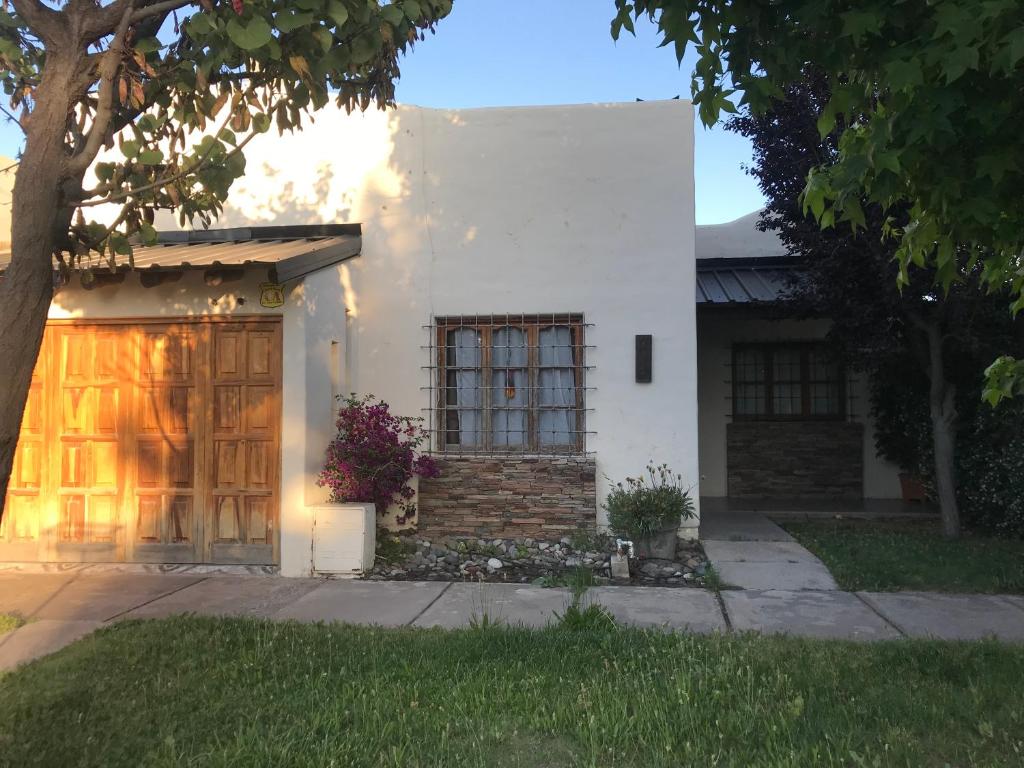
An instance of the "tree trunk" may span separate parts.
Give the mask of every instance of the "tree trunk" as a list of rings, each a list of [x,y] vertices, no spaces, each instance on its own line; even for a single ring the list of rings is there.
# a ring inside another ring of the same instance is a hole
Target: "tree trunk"
[[[0,516],[3,509],[23,414],[53,292],[54,270],[54,245],[66,236],[70,216],[66,201],[62,199],[65,151],[64,138],[71,98],[70,82],[76,66],[72,57],[50,54],[36,96],[35,108],[27,121],[25,146],[15,179],[12,204],[11,263],[0,281],[0,443]]]
[[[955,425],[957,416],[955,405],[955,386],[947,380],[944,367],[943,340],[939,324],[934,321],[927,325],[926,332],[928,344],[930,389],[929,398],[930,413],[932,426],[936,489],[939,503],[943,532],[947,538],[957,538],[960,534],[960,519],[956,494],[955,471]]]

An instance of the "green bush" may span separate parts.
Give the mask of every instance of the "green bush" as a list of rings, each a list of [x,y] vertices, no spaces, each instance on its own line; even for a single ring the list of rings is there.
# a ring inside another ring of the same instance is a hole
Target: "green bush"
[[[683,486],[681,475],[675,474],[664,464],[657,466],[649,463],[644,474],[615,484],[608,495],[604,507],[608,511],[609,526],[618,535],[636,539],[648,537],[672,525],[678,525],[681,520],[695,518],[694,504],[688,489]]]
[[[1003,536],[1024,538],[1024,415],[1024,404],[1017,400],[1004,402],[994,409],[986,405],[979,408],[968,428],[963,430],[957,442],[957,494],[963,520],[970,527]]]
[[[981,400],[980,375],[978,371],[975,377],[957,385],[956,467],[957,498],[962,522],[969,529],[1006,537],[1024,537],[1024,399],[1009,400],[993,408]],[[933,493],[934,461],[927,377],[907,360],[894,359],[872,373],[870,396],[878,455],[921,479],[929,491]]]

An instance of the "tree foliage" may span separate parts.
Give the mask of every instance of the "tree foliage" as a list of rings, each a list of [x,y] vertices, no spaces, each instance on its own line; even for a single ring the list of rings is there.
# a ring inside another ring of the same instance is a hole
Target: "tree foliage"
[[[842,125],[835,163],[811,172],[802,191],[803,205],[825,226],[845,221],[855,228],[866,226],[865,201],[883,211],[883,232],[894,239],[899,285],[909,285],[912,267],[930,270],[939,286],[947,291],[976,270],[984,287],[1007,291],[1012,312],[1024,309],[1024,138],[1020,130],[1024,113],[1024,5],[1017,0],[710,0],[616,0],[613,38],[643,16],[656,22],[665,45],[673,45],[679,60],[691,44],[698,56],[692,87],[694,101],[706,125],[735,109],[730,98],[735,92],[757,113],[802,79],[805,65],[813,64],[824,76],[831,96],[817,121],[823,137]],[[1019,390],[1024,366],[1011,357],[998,362],[988,394],[993,401]]]
[[[311,113],[332,100],[349,110],[392,104],[399,56],[451,9],[451,0],[402,0],[382,5],[376,0],[198,0],[118,0],[103,6],[87,0],[70,0],[55,10],[35,0],[13,0],[13,13],[0,10],[0,77],[13,120],[30,132],[40,89],[63,90],[68,108],[62,148],[65,155],[59,202],[75,212],[66,233],[58,233],[57,257],[65,270],[81,267],[88,275],[96,265],[112,266],[120,259],[131,260],[130,236],[138,233],[145,244],[154,240],[153,215],[157,209],[176,209],[182,222],[208,224],[219,213],[233,181],[245,172],[244,147],[254,136],[274,128],[281,132],[298,129]],[[77,53],[67,82],[48,81],[48,59]],[[117,205],[113,220],[96,221],[97,206]],[[94,175],[95,182],[83,186],[78,179]]]
[[[932,481],[944,471],[955,479],[951,503],[966,496],[965,517],[976,522],[980,502],[975,483],[957,469],[978,453],[990,457],[1005,440],[979,413],[985,367],[997,350],[1024,352],[1024,317],[1014,320],[1006,310],[1006,293],[982,291],[981,265],[964,265],[947,292],[936,286],[934,268],[912,270],[907,285],[897,287],[896,243],[881,236],[888,220],[905,212],[884,214],[878,205],[863,202],[864,225],[854,230],[848,227],[821,228],[796,200],[811,168],[827,169],[840,160],[840,127],[821,138],[817,126],[831,99],[827,81],[811,67],[800,82],[789,85],[766,111],[732,117],[726,127],[751,139],[755,163],[749,170],[768,199],[759,227],[777,233],[789,253],[801,259],[801,269],[794,274],[781,310],[786,316],[831,318],[829,341],[858,369],[867,374],[878,453],[904,470]],[[949,409],[939,414],[929,405],[933,381],[949,394]],[[934,450],[935,431],[949,429],[955,449],[946,458]],[[992,461],[989,486],[1002,488],[997,463]],[[932,353],[933,334],[941,349],[939,368]],[[1000,414],[1016,424],[1016,419],[1004,403]]]
[[[12,203],[11,260],[0,281],[0,357],[6,364],[0,372],[0,503],[4,501],[24,408],[54,289],[53,269],[56,262],[65,282],[77,270],[87,288],[98,272],[132,266],[132,242],[153,243],[155,211],[176,210],[182,222],[207,225],[219,214],[233,181],[245,172],[244,148],[256,135],[270,130],[293,131],[332,99],[348,110],[392,104],[399,57],[450,11],[453,0],[46,0],[5,0],[0,11],[0,82],[9,102],[0,109],[24,131],[25,139],[16,172]]]

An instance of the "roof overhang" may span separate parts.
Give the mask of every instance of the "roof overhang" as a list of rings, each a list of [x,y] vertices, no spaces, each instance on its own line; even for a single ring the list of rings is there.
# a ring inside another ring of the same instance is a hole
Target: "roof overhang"
[[[699,307],[711,307],[765,305],[780,301],[784,296],[789,280],[800,268],[799,261],[790,257],[754,257],[750,258],[713,258],[697,259],[696,280],[696,301]]]
[[[134,268],[129,267],[124,257],[118,257],[118,267],[111,271],[103,261],[96,261],[97,273],[113,275],[134,271],[142,273],[178,273],[190,270],[202,270],[209,273],[239,271],[254,268],[265,268],[273,282],[289,282],[359,255],[361,251],[361,226],[357,224],[333,224],[242,228],[158,233],[158,243],[149,246],[135,245],[133,249]],[[9,264],[10,255],[0,252],[0,273]]]

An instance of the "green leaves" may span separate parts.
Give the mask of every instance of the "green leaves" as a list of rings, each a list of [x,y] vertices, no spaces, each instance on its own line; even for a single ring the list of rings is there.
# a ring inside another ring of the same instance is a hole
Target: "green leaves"
[[[274,25],[283,33],[288,33],[300,27],[311,25],[314,20],[314,16],[312,12],[305,12],[283,11],[275,16]]]
[[[234,182],[246,172],[245,148],[257,133],[293,131],[333,98],[339,106],[352,110],[393,103],[399,57],[451,10],[451,0],[399,0],[386,4],[373,0],[245,0],[243,14],[236,14],[230,3],[218,0],[183,9],[177,39],[167,29],[157,38],[140,24],[115,81],[116,119],[129,121],[114,138],[117,149],[92,164],[92,175],[83,180],[85,196],[69,233],[78,267],[105,264],[114,269],[123,256],[131,263],[132,243],[152,244],[157,239],[152,219],[156,210],[176,210],[181,225],[210,226],[222,210]],[[31,110],[33,93],[46,52],[27,42],[23,20],[0,9],[0,76],[13,108],[24,98]],[[69,111],[68,124],[76,126],[84,113],[86,127],[96,115],[95,89]],[[113,227],[87,218],[90,207],[117,206]]]
[[[679,57],[691,43],[697,55],[691,88],[694,105],[705,124],[717,121],[728,108],[723,95],[735,88],[749,109],[763,112],[786,87],[801,82],[808,65],[823,74],[832,90],[832,100],[820,110],[817,128],[823,139],[838,135],[838,158],[828,174],[810,175],[800,203],[826,227],[843,220],[861,226],[861,201],[877,207],[894,221],[887,235],[897,239],[901,282],[908,283],[913,269],[933,269],[942,293],[955,283],[976,258],[981,261],[986,287],[1010,295],[1010,309],[1024,309],[1024,207],[1019,200],[1024,184],[1024,137],[1019,95],[1024,92],[1024,4],[1016,0],[930,0],[923,2],[804,0],[771,3],[760,0],[615,0],[611,31],[613,39],[641,18],[656,24],[662,45],[673,45]]]
[[[998,405],[1001,401],[1024,393],[1024,360],[1018,360],[1011,356],[1004,355],[996,359],[985,371],[985,383],[982,398],[992,406]]]
[[[349,17],[349,12],[345,5],[339,0],[331,0],[328,4],[327,11],[327,15],[334,23],[339,28],[345,25]]]
[[[163,152],[157,148],[149,148],[139,152],[138,157],[139,162],[145,165],[156,165],[162,163],[163,159]]]
[[[233,18],[228,21],[226,29],[229,38],[240,48],[244,50],[254,50],[260,48],[270,42],[273,36],[271,27],[263,17],[256,16],[244,22],[239,18]]]
[[[859,43],[866,35],[878,33],[882,26],[883,18],[880,12],[871,10],[865,11],[849,11],[839,15],[842,22],[842,35],[853,39],[854,43]]]

